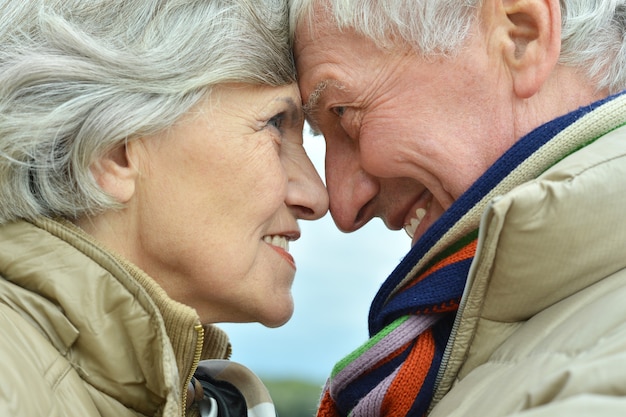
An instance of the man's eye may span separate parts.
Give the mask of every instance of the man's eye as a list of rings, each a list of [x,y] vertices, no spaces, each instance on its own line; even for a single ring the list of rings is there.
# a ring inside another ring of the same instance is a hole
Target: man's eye
[[[285,114],[283,113],[279,113],[268,120],[267,124],[274,127],[279,130],[282,128],[283,123],[285,119]]]
[[[335,106],[337,107],[333,107],[331,110],[336,116],[341,117],[345,114],[346,108],[347,107],[341,106]]]

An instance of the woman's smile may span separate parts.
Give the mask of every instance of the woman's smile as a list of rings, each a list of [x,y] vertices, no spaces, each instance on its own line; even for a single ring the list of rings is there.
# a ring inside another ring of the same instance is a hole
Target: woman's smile
[[[296,268],[295,261],[289,252],[289,241],[293,240],[285,236],[278,235],[268,236],[263,236],[263,241],[266,243],[290,264],[295,270]]]

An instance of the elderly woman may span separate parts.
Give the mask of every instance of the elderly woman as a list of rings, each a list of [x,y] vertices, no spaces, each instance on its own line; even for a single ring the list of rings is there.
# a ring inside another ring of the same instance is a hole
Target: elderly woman
[[[286,2],[280,0],[5,0],[0,6],[0,312],[0,416],[166,416],[207,415],[224,405],[235,415],[267,400],[263,386],[245,368],[228,365],[230,346],[226,335],[210,323],[256,321],[277,327],[289,319],[293,310],[291,288],[296,266],[287,245],[300,237],[297,219],[317,219],[327,212],[327,194],[302,145],[303,118],[288,41]]]

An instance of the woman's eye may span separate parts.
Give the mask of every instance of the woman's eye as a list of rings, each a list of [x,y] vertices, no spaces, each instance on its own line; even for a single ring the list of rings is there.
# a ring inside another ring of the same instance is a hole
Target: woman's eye
[[[285,113],[279,113],[268,120],[267,124],[276,128],[276,129],[281,130],[285,117]]]
[[[333,107],[331,110],[336,116],[341,117],[345,114],[346,108],[347,107],[341,106],[335,106],[337,107]]]

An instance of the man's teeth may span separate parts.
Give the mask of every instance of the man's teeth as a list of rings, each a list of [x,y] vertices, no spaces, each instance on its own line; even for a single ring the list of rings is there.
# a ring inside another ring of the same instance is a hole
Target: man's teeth
[[[404,226],[404,229],[411,239],[414,237],[417,228],[426,214],[426,210],[423,208],[418,208],[415,213],[415,217],[411,218],[410,222],[411,223]]]
[[[287,238],[283,236],[277,235],[273,235],[275,236],[264,236],[263,239],[266,243],[279,247],[288,252],[289,250],[289,242]]]

